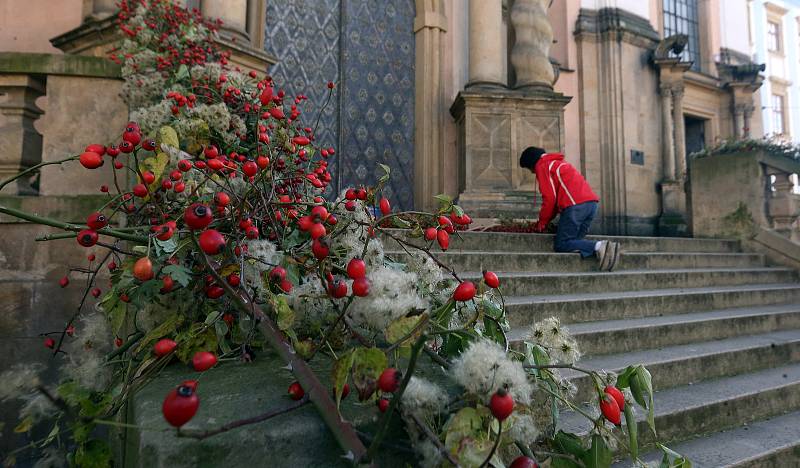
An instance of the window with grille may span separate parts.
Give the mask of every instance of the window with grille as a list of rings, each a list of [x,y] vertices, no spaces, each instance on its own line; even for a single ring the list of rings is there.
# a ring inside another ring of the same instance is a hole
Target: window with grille
[[[777,135],[782,135],[785,133],[784,116],[784,96],[782,95],[772,94],[772,115],[773,119],[772,126],[773,133]]]
[[[771,21],[768,22],[767,37],[767,46],[769,51],[774,52],[781,52],[781,35],[780,26],[778,23]]]
[[[663,0],[663,17],[664,37],[668,37],[677,34],[686,34],[688,37],[688,43],[681,56],[682,60],[693,62],[691,68],[699,72],[701,68],[700,41],[699,35],[698,12],[698,0]]]

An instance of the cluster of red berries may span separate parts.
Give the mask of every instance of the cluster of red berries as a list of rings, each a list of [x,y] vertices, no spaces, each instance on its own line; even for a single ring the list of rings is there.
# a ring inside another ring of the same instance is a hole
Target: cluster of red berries
[[[443,215],[438,217],[438,225],[435,227],[430,227],[425,230],[424,236],[427,241],[437,241],[441,249],[445,251],[449,248],[450,239],[450,235],[455,232],[456,226],[461,227],[465,227],[472,223],[472,219],[466,214],[459,215],[454,211],[452,211],[449,218]]]
[[[621,413],[624,409],[625,405],[625,399],[623,393],[617,388],[613,386],[605,386],[603,395],[600,399],[599,406],[604,417],[613,424],[619,426],[621,423]]]

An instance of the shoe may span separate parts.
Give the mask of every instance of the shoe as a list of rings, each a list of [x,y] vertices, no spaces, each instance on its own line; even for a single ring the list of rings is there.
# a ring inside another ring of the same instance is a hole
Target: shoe
[[[609,255],[610,249],[612,243],[608,241],[604,240],[600,242],[600,247],[596,250],[596,254],[599,260],[599,271],[607,271],[610,260],[612,260],[612,256]]]
[[[614,270],[617,265],[620,256],[621,250],[620,244],[617,242],[611,242],[611,247],[609,247],[609,253],[610,259],[606,271],[610,272]]]

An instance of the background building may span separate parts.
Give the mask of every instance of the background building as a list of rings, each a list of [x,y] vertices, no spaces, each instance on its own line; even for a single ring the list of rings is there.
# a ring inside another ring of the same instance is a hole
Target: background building
[[[771,1],[755,0],[748,2],[750,22],[752,26],[749,38],[755,61],[767,63],[765,83],[760,92],[762,105],[764,134],[796,142],[800,141],[800,84],[797,79],[800,68],[800,1],[793,0],[783,1]]]

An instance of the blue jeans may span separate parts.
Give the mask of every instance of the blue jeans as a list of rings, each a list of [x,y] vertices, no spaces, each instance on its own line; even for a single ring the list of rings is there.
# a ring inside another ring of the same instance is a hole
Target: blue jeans
[[[595,251],[595,241],[588,241],[583,239],[586,235],[598,209],[598,202],[586,202],[580,204],[574,205],[565,209],[561,212],[557,231],[554,242],[554,248],[556,252],[580,252],[581,256],[585,258],[593,256]]]

